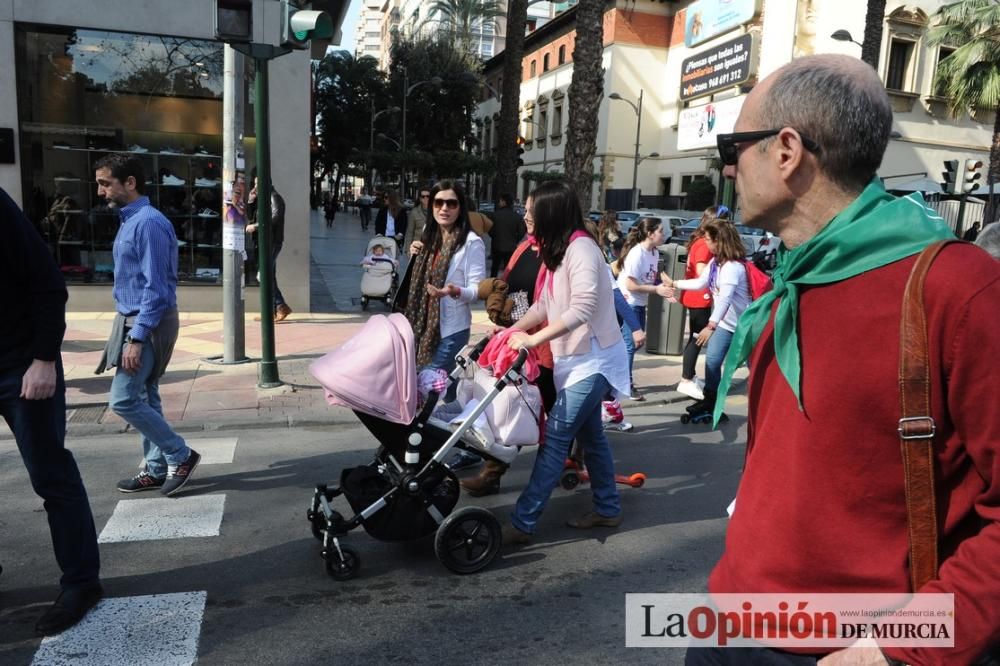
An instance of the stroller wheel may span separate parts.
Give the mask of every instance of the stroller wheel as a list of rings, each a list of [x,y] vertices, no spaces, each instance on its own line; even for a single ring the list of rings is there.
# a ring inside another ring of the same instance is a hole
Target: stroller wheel
[[[467,574],[476,572],[489,565],[498,553],[501,543],[501,528],[499,522],[491,512],[478,507],[465,507],[447,517],[437,529],[434,546],[436,555],[443,565],[454,573]]]
[[[313,512],[309,511],[312,534],[318,541],[323,541],[324,535],[324,531],[328,525],[322,510]],[[338,533],[336,526],[343,521],[343,517],[338,511],[332,511],[331,522],[334,527],[334,534]]]
[[[357,552],[349,547],[341,545],[339,550],[343,557],[341,558],[336,549],[332,548],[324,552],[325,561],[327,573],[336,580],[343,581],[351,579],[355,577],[360,567],[361,561]]]

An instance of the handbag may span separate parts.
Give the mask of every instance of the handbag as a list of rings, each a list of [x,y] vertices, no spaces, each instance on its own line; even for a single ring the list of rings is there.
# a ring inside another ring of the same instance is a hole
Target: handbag
[[[542,400],[538,387],[523,380],[519,380],[500,392],[487,408],[485,414],[496,443],[506,446],[529,446],[538,444],[541,433]],[[468,367],[458,390],[457,399],[464,406],[471,398],[480,401],[495,387],[497,380],[486,371],[473,364]]]
[[[516,322],[527,314],[530,305],[528,301],[528,292],[523,290],[509,294],[508,298],[512,301],[511,316],[512,322]]]

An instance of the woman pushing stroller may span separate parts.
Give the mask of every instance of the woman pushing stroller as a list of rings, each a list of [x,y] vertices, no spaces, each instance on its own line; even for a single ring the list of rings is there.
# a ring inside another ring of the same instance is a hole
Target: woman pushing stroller
[[[627,396],[629,389],[626,349],[617,322],[609,275],[600,249],[584,225],[584,218],[574,191],[565,183],[553,182],[544,184],[532,192],[529,202],[542,262],[548,273],[539,295],[525,316],[516,322],[508,343],[513,349],[530,348],[551,343],[556,400],[545,424],[545,446],[539,450],[528,485],[517,501],[510,524],[503,529],[503,542],[510,545],[528,544],[546,504],[562,472],[574,437],[584,448],[585,463],[590,473],[594,509],[567,523],[572,527],[586,529],[600,526],[615,527],[621,523],[621,509],[610,448],[602,424],[602,402],[610,389]],[[544,322],[548,322],[533,334],[526,333]]]

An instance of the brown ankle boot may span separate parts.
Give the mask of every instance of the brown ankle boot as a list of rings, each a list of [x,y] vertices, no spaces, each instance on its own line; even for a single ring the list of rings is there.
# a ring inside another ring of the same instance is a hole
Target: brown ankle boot
[[[466,479],[460,481],[461,486],[466,489],[469,495],[475,497],[479,497],[499,493],[500,479],[509,467],[509,465],[491,460],[486,460],[479,475]]]

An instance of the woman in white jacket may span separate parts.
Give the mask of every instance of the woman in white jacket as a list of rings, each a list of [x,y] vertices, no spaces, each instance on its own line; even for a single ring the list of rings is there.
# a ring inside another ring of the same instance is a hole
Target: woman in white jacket
[[[454,367],[456,354],[469,342],[471,327],[471,304],[478,299],[478,284],[486,276],[485,247],[483,241],[470,227],[465,193],[454,181],[442,180],[431,189],[430,206],[434,222],[426,224],[420,240],[414,240],[410,247],[412,265],[409,290],[405,313],[413,328],[417,349],[417,368],[438,368],[449,373]]]

